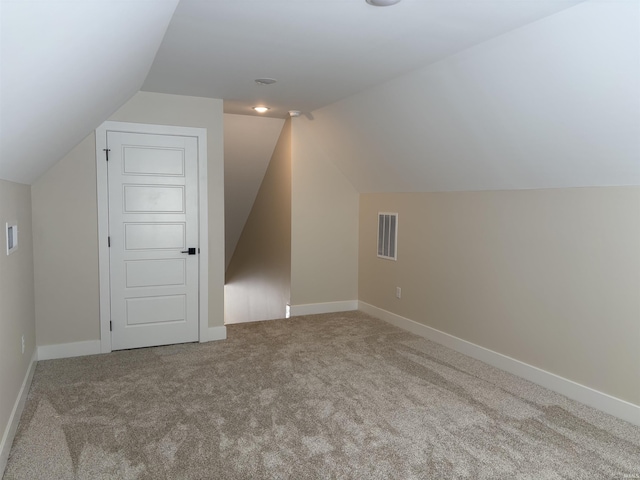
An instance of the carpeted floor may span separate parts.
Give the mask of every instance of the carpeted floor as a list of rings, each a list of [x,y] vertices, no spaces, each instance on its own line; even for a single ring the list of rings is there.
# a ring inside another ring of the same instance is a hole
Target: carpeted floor
[[[542,388],[358,312],[351,312],[228,326],[228,341],[153,348],[39,363],[3,479],[25,479],[392,479],[609,479],[640,478],[640,428],[601,413]]]

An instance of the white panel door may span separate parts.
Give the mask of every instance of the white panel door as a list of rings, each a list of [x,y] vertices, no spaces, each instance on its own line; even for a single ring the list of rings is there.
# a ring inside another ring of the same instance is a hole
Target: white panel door
[[[115,132],[107,132],[109,209],[111,317],[113,350],[198,341],[198,243],[197,140],[193,137]]]

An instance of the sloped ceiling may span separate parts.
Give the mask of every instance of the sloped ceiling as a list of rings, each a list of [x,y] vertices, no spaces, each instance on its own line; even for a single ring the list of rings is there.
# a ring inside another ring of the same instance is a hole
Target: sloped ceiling
[[[140,89],[225,99],[225,111],[246,113],[256,101],[273,102],[271,114],[282,118],[291,107],[308,113],[297,121],[312,123],[319,145],[360,191],[473,190],[638,183],[639,3],[635,2],[560,0],[497,0],[431,1],[405,0],[392,8],[373,8],[362,0],[317,1],[193,0],[175,0],[117,1],[107,0],[1,0],[2,70],[0,92],[0,178],[30,184]],[[275,86],[259,87],[252,80],[269,75],[280,80]]]
[[[228,266],[254,202],[281,132],[284,123],[284,119],[270,118],[263,118],[244,115],[224,114],[224,123],[225,229],[225,244],[226,266]]]
[[[583,3],[473,47],[434,64],[357,94],[313,112],[313,119],[296,119],[310,148],[323,151],[326,158],[334,161],[359,192],[388,192],[494,190],[629,185],[640,185],[640,2],[592,2]]]
[[[309,112],[509,31],[574,5],[582,0],[445,0],[405,0],[391,7],[374,7],[361,0],[214,0],[181,0],[142,89],[148,91],[225,99],[225,113],[253,114],[252,106],[262,102],[272,108],[267,115],[284,118],[291,109]],[[279,81],[268,87],[255,85],[254,80],[261,77],[273,77]]]
[[[1,0],[1,59],[2,65],[0,93],[0,178],[16,182],[29,184],[69,151],[141,88],[179,0],[125,1],[99,0],[40,1],[28,0],[15,1]]]

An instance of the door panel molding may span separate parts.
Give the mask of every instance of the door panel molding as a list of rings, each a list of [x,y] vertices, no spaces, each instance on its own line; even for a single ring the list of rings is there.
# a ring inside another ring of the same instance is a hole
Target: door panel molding
[[[199,342],[209,341],[208,312],[208,267],[209,263],[208,240],[207,153],[207,135],[206,128],[186,127],[107,121],[96,129],[96,159],[97,183],[98,227],[100,310],[100,345],[101,353],[112,352],[110,324],[111,317],[109,247],[108,243],[109,223],[108,183],[106,153],[107,143],[107,132],[115,132],[195,137],[197,141],[198,165],[198,212],[200,253],[198,257],[199,263],[199,291],[198,295],[199,331]],[[171,175],[175,170],[169,158],[164,174]],[[136,168],[143,168],[144,161]]]

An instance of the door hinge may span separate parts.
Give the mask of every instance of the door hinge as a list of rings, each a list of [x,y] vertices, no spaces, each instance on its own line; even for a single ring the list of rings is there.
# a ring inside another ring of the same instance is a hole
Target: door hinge
[[[109,159],[109,155],[110,149],[106,149],[106,148],[102,150],[105,152],[106,160],[108,163]]]
[[[111,246],[110,237],[109,235],[108,237],[108,247],[110,247]]]
[[[112,321],[110,321],[110,331],[114,330],[113,329],[112,326],[113,328],[112,324]]]

